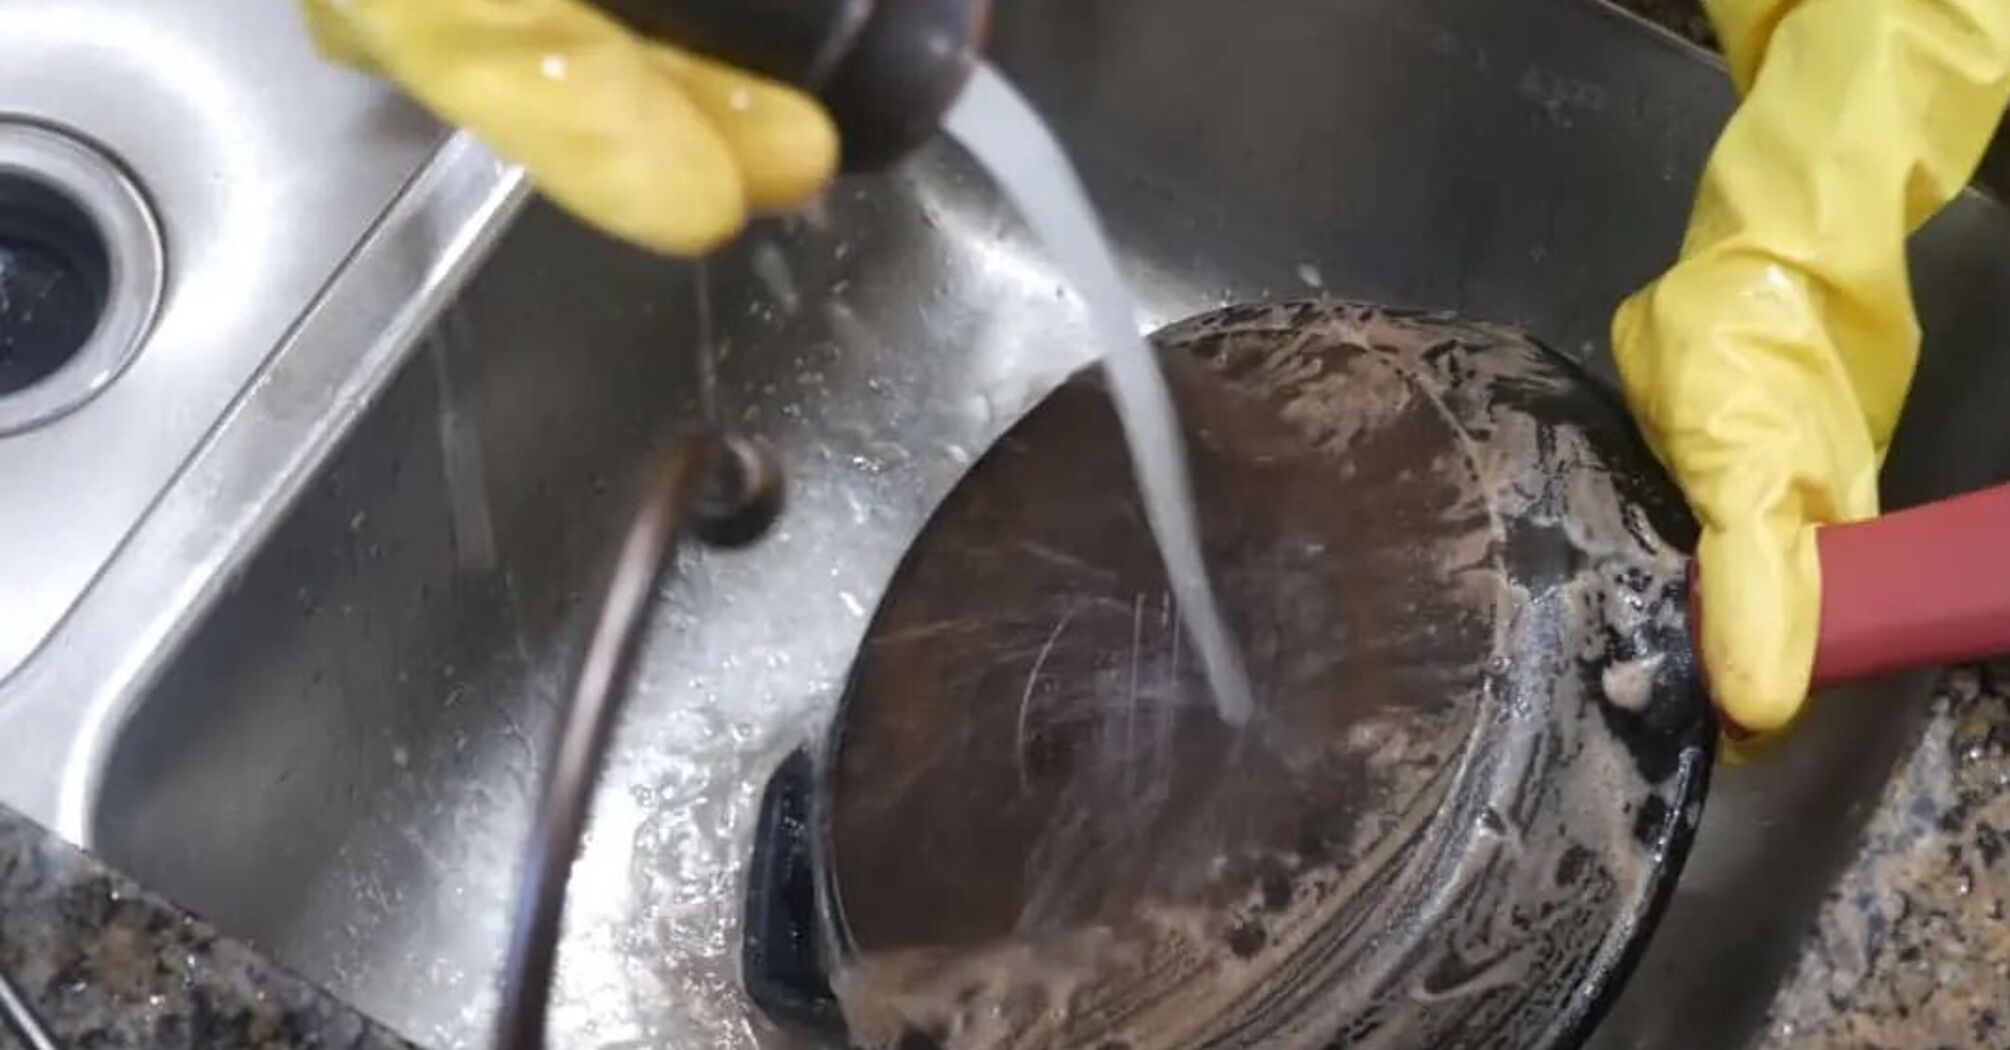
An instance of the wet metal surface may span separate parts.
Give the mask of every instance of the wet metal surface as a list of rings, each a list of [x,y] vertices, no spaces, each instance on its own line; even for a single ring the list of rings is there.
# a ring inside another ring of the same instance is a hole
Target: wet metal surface
[[[0,533],[10,538],[0,549],[0,682],[19,669],[79,597],[438,141],[441,131],[383,85],[318,61],[293,7],[256,0],[216,0],[168,5],[139,0],[0,0],[0,115],[47,123],[91,141],[122,166],[152,204],[165,252],[163,297],[146,343],[116,380],[93,374],[105,387],[87,406],[40,430],[0,437]],[[33,388],[0,396],[0,431],[21,409],[46,408]],[[140,265],[140,259],[113,259],[114,270]]]

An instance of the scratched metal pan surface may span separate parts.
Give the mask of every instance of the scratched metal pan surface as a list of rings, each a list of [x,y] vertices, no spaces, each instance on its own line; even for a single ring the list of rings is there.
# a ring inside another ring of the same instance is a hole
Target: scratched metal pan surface
[[[816,908],[808,935],[850,1045],[906,1048],[1549,1047],[1579,1043],[1619,985],[1667,896],[1700,813],[1713,731],[1685,640],[1686,560],[1694,526],[1618,404],[1571,364],[1510,328],[1319,300],[1226,308],[1157,333],[1188,435],[1207,555],[1247,661],[1261,712],[1246,728],[1220,722],[1181,630],[1135,494],[1117,423],[1093,373],[1077,376],[1039,404],[970,470],[911,549],[872,624],[802,811]]]

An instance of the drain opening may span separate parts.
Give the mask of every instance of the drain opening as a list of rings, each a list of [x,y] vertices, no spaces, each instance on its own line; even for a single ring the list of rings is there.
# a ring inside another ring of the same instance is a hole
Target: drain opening
[[[165,252],[159,225],[144,194],[118,161],[91,142],[64,129],[28,119],[0,117],[0,438],[42,425],[79,408],[109,385],[134,358],[150,329],[165,288]]]
[[[50,376],[76,356],[90,340],[104,312],[111,281],[110,256],[102,233],[77,200],[27,174],[0,171],[0,396],[23,390]]]

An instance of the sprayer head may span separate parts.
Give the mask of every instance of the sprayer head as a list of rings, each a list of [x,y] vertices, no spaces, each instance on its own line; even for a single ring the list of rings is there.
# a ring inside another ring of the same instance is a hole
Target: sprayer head
[[[989,21],[989,0],[877,0],[848,46],[838,56],[817,92],[840,129],[845,169],[853,171],[873,170],[892,164],[932,136],[977,65]]]

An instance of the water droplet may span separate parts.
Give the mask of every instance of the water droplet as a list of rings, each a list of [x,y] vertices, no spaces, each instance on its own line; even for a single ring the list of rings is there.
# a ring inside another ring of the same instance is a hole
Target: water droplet
[[[755,276],[765,287],[773,301],[781,307],[784,313],[792,315],[799,311],[800,301],[792,269],[782,250],[773,243],[764,241],[753,247],[751,265]],[[770,310],[766,319],[773,320],[774,314]]]

